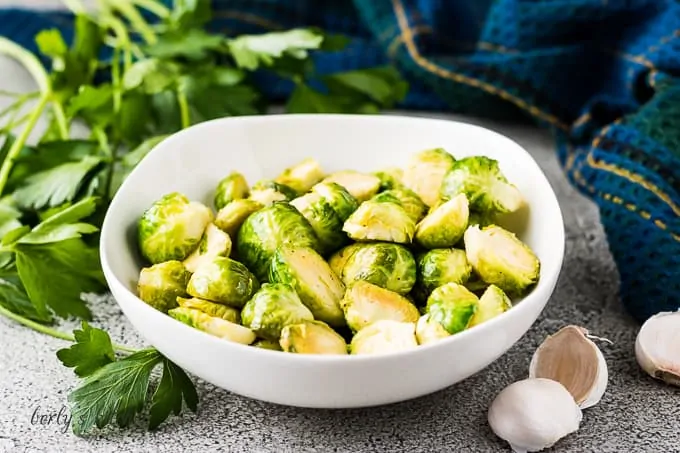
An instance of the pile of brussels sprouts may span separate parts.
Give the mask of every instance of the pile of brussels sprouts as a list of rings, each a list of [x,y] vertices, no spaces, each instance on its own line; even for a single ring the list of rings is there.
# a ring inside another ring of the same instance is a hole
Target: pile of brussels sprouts
[[[441,148],[413,153],[405,166],[372,173],[347,170],[326,174],[315,159],[306,159],[271,180],[261,180],[250,187],[243,175],[233,171],[216,185],[213,210],[176,192],[165,195],[144,212],[138,224],[138,243],[142,256],[151,264],[140,271],[137,294],[143,301],[179,321],[223,339],[257,347],[302,354],[372,354],[399,351],[442,339],[484,322],[511,308],[512,300],[526,295],[539,279],[540,263],[534,252],[513,233],[495,224],[498,218],[526,206],[521,192],[503,176],[497,161],[481,155],[457,159]]]

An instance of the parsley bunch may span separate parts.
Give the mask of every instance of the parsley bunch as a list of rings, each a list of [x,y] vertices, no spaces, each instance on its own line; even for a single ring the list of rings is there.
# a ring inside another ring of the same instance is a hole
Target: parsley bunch
[[[183,404],[195,411],[198,399],[196,389],[185,372],[152,348],[138,351],[112,343],[107,333],[88,324],[93,315],[81,295],[107,291],[98,255],[99,229],[109,203],[125,177],[146,154],[168,135],[199,122],[221,117],[262,114],[271,106],[255,84],[255,77],[263,74],[288,80],[294,88],[284,107],[290,113],[374,113],[393,106],[405,97],[408,85],[393,67],[380,67],[320,75],[314,69],[313,53],[338,51],[347,45],[347,40],[309,27],[256,35],[227,36],[207,30],[212,14],[210,0],[176,0],[170,8],[158,0],[100,0],[97,12],[87,12],[77,0],[64,1],[75,14],[73,40],[68,44],[57,29],[42,30],[35,38],[40,56],[0,36],[0,52],[19,61],[33,76],[39,90],[31,93],[0,93],[14,100],[0,115],[0,213],[0,314],[48,335],[76,342],[72,347],[58,351],[57,357],[84,380],[68,397],[72,405],[74,432],[79,435],[114,422],[125,427],[148,406],[150,429],[159,426],[171,413],[180,414]],[[70,334],[52,328],[59,318],[82,318],[82,329]],[[49,125],[33,145],[28,141],[41,117],[46,117]],[[152,372],[159,365],[162,369],[161,381],[153,385]],[[74,125],[86,125],[85,137],[77,136]],[[131,355],[117,358],[114,350]]]

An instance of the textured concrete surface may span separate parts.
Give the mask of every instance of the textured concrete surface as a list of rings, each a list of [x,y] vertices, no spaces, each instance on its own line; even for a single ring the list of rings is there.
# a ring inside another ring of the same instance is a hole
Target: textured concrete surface
[[[435,394],[399,404],[369,409],[330,411],[289,408],[246,399],[199,381],[200,412],[173,418],[154,433],[146,432],[143,422],[125,430],[109,428],[84,438],[75,437],[65,426],[67,392],[78,383],[72,371],[61,366],[54,353],[67,343],[41,335],[2,318],[0,324],[0,452],[47,452],[54,453],[107,452],[332,452],[502,452],[511,450],[488,429],[485,412],[494,396],[507,385],[526,376],[531,354],[545,336],[568,324],[582,325],[596,335],[610,339],[614,345],[600,344],[610,370],[609,387],[600,404],[585,411],[580,431],[557,443],[551,452],[680,452],[680,392],[648,378],[635,363],[633,348],[638,327],[623,311],[617,297],[618,276],[593,204],[578,194],[565,180],[554,156],[554,142],[548,134],[530,127],[451,117],[488,126],[514,139],[529,150],[543,168],[558,195],[563,210],[567,236],[566,256],[561,277],[551,302],[532,329],[509,352],[485,370],[459,384]],[[96,325],[106,328],[117,342],[142,347],[142,341],[111,299],[105,297],[92,301]],[[28,89],[28,83],[16,66],[0,60],[0,82],[5,89]],[[40,416],[54,414],[51,424],[40,424]],[[63,325],[69,331],[76,323]]]

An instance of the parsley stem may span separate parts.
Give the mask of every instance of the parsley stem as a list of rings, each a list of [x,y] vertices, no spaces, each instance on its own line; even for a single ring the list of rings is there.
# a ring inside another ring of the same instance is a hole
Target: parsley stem
[[[51,328],[17,314],[0,305],[0,315],[4,316],[17,322],[38,332],[60,339],[73,342],[75,341],[74,335]],[[123,345],[112,343],[113,348],[120,351],[134,353],[139,350]]]
[[[167,18],[170,14],[170,10],[166,6],[161,3],[154,0],[132,0],[132,3],[152,13],[161,18]]]
[[[69,137],[69,129],[68,124],[62,104],[57,100],[53,100],[52,105],[53,112],[58,126],[60,136],[62,140],[67,140]]]
[[[8,152],[0,168],[0,195],[2,195],[14,163],[25,144],[31,132],[42,114],[50,98],[49,91],[41,97],[37,105],[31,113],[28,119],[28,123],[14,142]]]
[[[118,0],[114,2],[112,0],[110,6],[120,12],[129,21],[132,26],[142,37],[147,44],[155,44],[157,41],[157,37],[153,30],[145,20],[136,7],[128,0]]]
[[[184,129],[191,125],[189,108],[188,104],[187,99],[183,91],[181,89],[177,91],[177,100],[179,105],[181,118],[181,128]]]

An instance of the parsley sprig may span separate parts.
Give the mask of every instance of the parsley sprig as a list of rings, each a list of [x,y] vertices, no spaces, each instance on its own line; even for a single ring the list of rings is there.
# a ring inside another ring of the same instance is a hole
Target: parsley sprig
[[[185,372],[153,348],[137,351],[112,343],[107,333],[88,324],[93,315],[81,296],[86,293],[101,293],[107,290],[98,255],[99,230],[108,205],[123,180],[153,147],[169,135],[199,122],[226,116],[264,114],[271,105],[256,84],[259,77],[283,79],[293,88],[290,97],[284,101],[286,113],[374,113],[394,106],[406,96],[408,85],[394,68],[387,66],[319,75],[314,65],[314,54],[342,50],[348,43],[346,38],[308,27],[253,35],[229,36],[209,31],[212,14],[209,0],[175,0],[170,8],[158,0],[100,0],[97,12],[88,12],[78,0],[64,0],[74,14],[74,36],[68,44],[58,29],[41,30],[35,38],[38,55],[0,36],[0,53],[15,59],[27,69],[37,84],[37,91],[29,93],[0,92],[13,100],[0,114],[0,315],[43,333],[76,343],[56,353],[65,366],[72,367],[82,381],[68,397],[72,406],[74,432],[80,435],[114,422],[124,427],[149,406],[149,428],[158,427],[171,413],[179,414],[184,405],[195,411],[198,400],[195,387]],[[83,319],[82,329],[66,334],[54,326],[62,318]],[[35,142],[28,144],[40,118],[47,118],[47,128]],[[85,137],[76,137],[74,125],[85,125],[88,132]],[[161,366],[162,376],[156,385],[152,371]],[[132,354],[120,358],[120,352]]]

